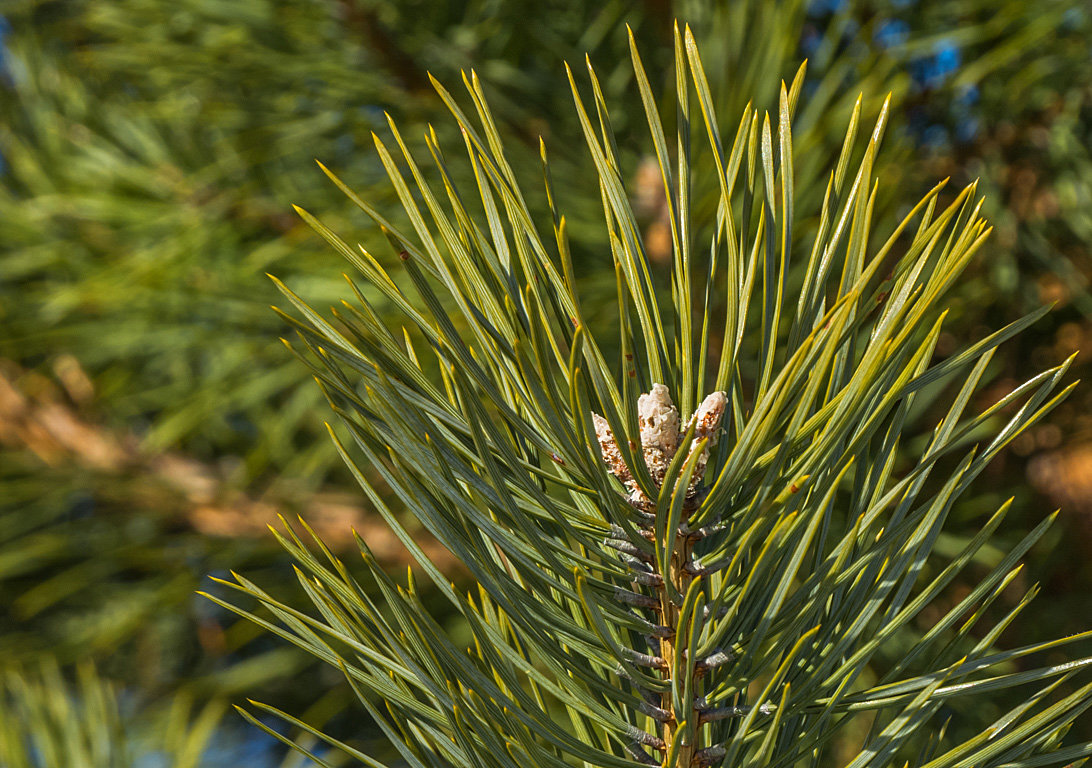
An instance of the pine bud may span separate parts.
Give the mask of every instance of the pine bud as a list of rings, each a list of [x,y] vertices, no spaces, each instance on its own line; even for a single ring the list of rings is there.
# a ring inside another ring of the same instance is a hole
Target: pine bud
[[[694,427],[693,444],[688,455],[688,459],[702,439],[708,438],[705,448],[698,460],[689,484],[688,495],[695,492],[704,475],[709,455],[709,448],[716,443],[719,429],[727,404],[727,397],[724,392],[718,391],[712,393],[705,398],[686,426],[688,430],[693,423]]]
[[[651,476],[658,484],[662,481],[668,465],[678,449],[679,439],[679,413],[672,401],[669,390],[665,385],[653,384],[651,392],[639,396],[637,407],[642,447],[645,461]]]
[[[593,412],[592,418],[603,459],[610,469],[611,473],[624,483],[628,484],[632,479],[632,474],[624,462],[609,424],[605,418]]]

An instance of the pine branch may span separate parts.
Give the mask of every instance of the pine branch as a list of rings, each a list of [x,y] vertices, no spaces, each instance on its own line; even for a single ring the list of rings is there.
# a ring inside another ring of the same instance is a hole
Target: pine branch
[[[934,354],[946,317],[944,297],[989,239],[975,185],[950,194],[938,183],[894,225],[877,217],[877,157],[891,109],[885,101],[862,148],[857,146],[860,101],[818,210],[805,210],[795,198],[793,122],[805,71],[781,88],[775,116],[747,106],[731,145],[724,144],[701,56],[690,29],[675,30],[677,171],[635,44],[632,58],[669,205],[673,251],[669,293],[659,285],[630,202],[601,82],[589,64],[590,101],[569,70],[577,117],[597,173],[605,229],[616,268],[619,344],[597,337],[574,279],[563,214],[555,207],[547,237],[536,226],[475,73],[465,76],[470,112],[436,84],[459,127],[477,184],[476,198],[456,188],[444,172],[432,183],[392,121],[393,145],[375,136],[376,148],[409,222],[400,228],[326,172],[382,228],[400,258],[398,270],[387,270],[366,246],[354,248],[305,210],[300,215],[405,316],[403,328],[390,330],[364,297],[334,325],[278,281],[297,313],[298,347],[353,442],[334,441],[368,498],[471,631],[472,647],[458,646],[423,607],[414,576],[400,586],[381,570],[365,540],[358,540],[377,601],[316,536],[309,546],[290,527],[278,537],[295,560],[313,612],[285,604],[242,576],[221,583],[261,605],[274,619],[218,597],[211,598],[338,668],[407,763],[465,766],[778,766],[817,762],[852,718],[868,715],[872,730],[851,765],[1048,765],[1092,753],[1092,745],[1062,740],[1092,701],[1092,684],[1073,688],[1092,656],[1014,673],[1006,664],[1089,638],[1086,634],[1011,650],[999,650],[996,640],[1035,592],[990,629],[973,633],[1051,521],[1048,517],[930,631],[918,631],[923,611],[959,578],[1002,522],[1006,503],[952,559],[937,561],[936,545],[955,503],[1000,450],[1066,398],[1069,361],[1039,374],[978,413],[973,406],[995,349],[1042,315],[1030,314],[947,359]],[[942,707],[1020,685],[1031,688],[1029,697],[971,735],[935,731]],[[392,496],[464,564],[478,584],[478,594],[460,595],[390,506]],[[705,174],[720,188],[715,215],[702,219],[689,201],[689,178]],[[939,418],[926,440],[907,441],[926,396]],[[431,132],[425,143],[442,172],[450,163]],[[688,118],[692,98],[700,112],[701,141]]]

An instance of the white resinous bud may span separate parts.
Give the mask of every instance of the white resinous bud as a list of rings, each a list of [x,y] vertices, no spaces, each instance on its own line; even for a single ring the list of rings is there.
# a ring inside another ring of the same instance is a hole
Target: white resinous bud
[[[612,473],[624,483],[628,484],[632,479],[632,475],[629,469],[625,464],[612,431],[607,420],[599,414],[592,413],[593,422],[602,457]]]
[[[637,408],[642,448],[646,464],[653,479],[658,484],[662,481],[668,465],[678,449],[680,416],[671,398],[669,390],[666,386],[658,383],[653,385],[650,392],[642,395],[638,399]]]
[[[693,492],[702,479],[708,462],[709,450],[716,442],[727,404],[727,397],[724,392],[718,391],[710,394],[705,398],[687,424],[686,429],[694,424],[694,432],[693,441],[688,460],[702,439],[708,438],[705,448],[699,458],[690,481],[688,491]]]

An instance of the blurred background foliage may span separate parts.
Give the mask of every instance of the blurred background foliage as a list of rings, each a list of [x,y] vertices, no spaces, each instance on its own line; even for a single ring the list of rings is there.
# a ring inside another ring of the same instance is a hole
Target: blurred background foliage
[[[0,3],[0,434],[0,668],[6,669],[0,713],[42,711],[63,677],[74,692],[59,695],[73,706],[106,690],[89,663],[122,691],[121,719],[150,702],[188,723],[209,716],[187,704],[250,695],[336,725],[344,692],[300,655],[193,595],[206,574],[233,568],[291,594],[292,576],[264,528],[279,515],[304,514],[327,542],[349,544],[354,525],[393,566],[405,566],[405,555],[363,507],[324,432],[325,404],[303,367],[278,342],[286,327],[269,308],[276,291],[261,273],[272,271],[315,306],[331,304],[347,293],[341,261],[290,212],[298,202],[343,234],[375,244],[379,236],[312,163],[319,158],[389,217],[399,210],[371,144],[389,112],[411,140],[432,125],[453,153],[461,143],[429,82],[430,73],[456,92],[461,70],[474,69],[485,84],[514,163],[530,188],[541,174],[537,137],[544,137],[561,206],[570,219],[577,268],[587,294],[614,291],[614,275],[601,235],[599,196],[587,158],[567,150],[581,144],[561,61],[580,67],[587,51],[600,75],[650,253],[667,253],[668,235],[630,67],[625,24],[633,26],[647,69],[670,84],[670,22],[688,19],[701,43],[724,125],[733,129],[747,99],[766,105],[805,57],[810,64],[794,137],[802,167],[795,183],[801,212],[816,204],[858,92],[870,117],[890,91],[895,103],[880,172],[901,203],[915,199],[939,177],[952,176],[955,187],[979,177],[996,234],[955,296],[940,355],[1044,302],[1057,302],[1054,312],[997,356],[997,391],[1028,369],[1056,363],[1083,346],[1092,326],[1092,9],[1079,0],[648,0],[644,2],[359,0],[5,0]],[[975,501],[955,512],[949,547],[1003,498],[1018,497],[1009,537],[1061,504],[1062,520],[1030,566],[1029,580],[1045,579],[1047,592],[1016,631],[1028,642],[1046,625],[1056,633],[1086,628],[1092,542],[1092,388],[1084,387],[998,461]],[[230,716],[198,751],[209,766],[230,752],[240,724]],[[276,749],[258,740],[262,754],[246,765],[275,764]],[[698,176],[698,204],[712,180]],[[14,756],[0,751],[0,765],[21,765]],[[893,217],[894,199],[878,201]]]

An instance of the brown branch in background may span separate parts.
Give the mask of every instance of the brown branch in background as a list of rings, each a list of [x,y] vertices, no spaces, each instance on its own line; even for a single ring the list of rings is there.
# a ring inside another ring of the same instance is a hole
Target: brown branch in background
[[[404,90],[415,92],[433,92],[426,74],[413,58],[399,47],[396,41],[396,33],[386,28],[373,10],[360,7],[360,4],[351,0],[343,0],[340,4],[343,19],[347,27],[360,32],[366,41],[368,47],[386,67],[389,73],[393,75]]]
[[[652,262],[662,267],[670,265],[673,252],[673,246],[671,228],[671,210],[666,195],[658,162],[654,156],[644,156],[634,173],[632,184],[632,202],[634,210],[642,225],[644,244],[647,253]]]
[[[1054,450],[1038,453],[1030,460],[1027,470],[1029,481],[1035,489],[1048,496],[1053,504],[1075,517],[1086,536],[1082,537],[1085,543],[1092,541],[1092,442],[1079,442]]]
[[[362,509],[351,494],[322,492],[299,499],[280,493],[257,497],[230,485],[210,465],[177,452],[150,453],[142,449],[137,435],[99,425],[83,413],[94,399],[93,385],[74,357],[64,355],[53,364],[54,378],[23,370],[10,361],[0,360],[0,445],[27,452],[49,467],[72,466],[121,479],[152,481],[166,498],[161,505],[143,489],[126,504],[132,515],[181,507],[180,518],[195,530],[208,536],[250,538],[269,536],[267,526],[277,524],[279,514],[291,519],[299,513],[323,540],[333,548],[354,548],[353,529],[365,539],[376,556],[386,565],[405,565],[413,559],[384,521]],[[421,544],[427,555],[441,568],[453,568],[456,562],[449,552],[425,534]]]

